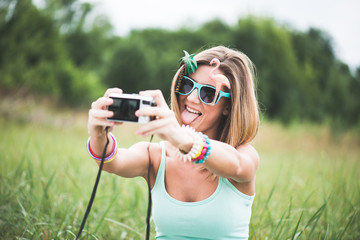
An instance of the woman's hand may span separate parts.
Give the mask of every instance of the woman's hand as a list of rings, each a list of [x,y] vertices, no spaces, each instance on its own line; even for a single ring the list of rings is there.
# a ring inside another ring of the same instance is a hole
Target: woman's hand
[[[105,136],[105,129],[106,127],[110,127],[110,131],[115,124],[122,124],[109,121],[106,119],[113,116],[113,112],[107,110],[107,106],[113,104],[113,100],[108,96],[112,93],[115,93],[122,94],[122,89],[118,88],[109,88],[105,93],[103,97],[101,97],[95,101],[91,104],[91,109],[89,110],[88,125],[88,132],[91,137],[98,137]]]
[[[155,120],[149,122],[138,129],[135,133],[140,135],[145,136],[156,134],[162,139],[168,141],[173,145],[184,150],[190,149],[193,143],[193,137],[188,132],[181,128],[175,116],[175,114],[168,106],[160,90],[150,90],[141,92],[138,94],[145,96],[152,96],[154,99],[157,105],[156,107],[143,108],[135,112],[135,116],[155,116]]]

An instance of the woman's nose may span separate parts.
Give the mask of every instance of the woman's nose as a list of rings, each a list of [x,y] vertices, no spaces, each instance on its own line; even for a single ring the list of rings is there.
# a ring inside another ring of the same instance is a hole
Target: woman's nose
[[[195,103],[199,103],[200,101],[198,91],[200,90],[197,88],[195,88],[187,97],[188,100]]]

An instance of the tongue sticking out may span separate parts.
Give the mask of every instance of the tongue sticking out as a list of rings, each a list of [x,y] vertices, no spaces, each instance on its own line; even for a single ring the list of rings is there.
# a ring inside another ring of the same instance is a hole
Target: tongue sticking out
[[[184,124],[188,125],[197,119],[200,115],[195,113],[189,112],[188,110],[184,110],[181,114],[181,118]]]

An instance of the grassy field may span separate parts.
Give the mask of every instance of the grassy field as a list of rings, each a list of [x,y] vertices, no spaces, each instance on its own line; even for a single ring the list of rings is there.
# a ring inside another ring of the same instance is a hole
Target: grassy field
[[[250,227],[250,239],[360,239],[360,139],[350,133],[334,138],[326,127],[306,126],[291,126],[286,128],[274,123],[263,123],[254,144],[260,155],[261,161],[257,176],[256,195]],[[63,111],[60,117],[55,113],[40,110],[32,114],[24,113],[15,117],[3,113],[0,118],[0,150],[1,154],[0,183],[0,239],[73,239],[77,233],[89,199],[97,171],[97,167],[87,154],[85,143],[87,139],[86,115]],[[141,179],[124,179],[107,173],[103,173],[95,201],[86,225],[83,239],[144,239],[147,202],[147,190],[145,182]],[[127,139],[119,141],[120,146],[128,146],[141,139],[134,134],[135,125],[125,125],[114,132],[128,135]],[[154,224],[151,235],[154,236]]]

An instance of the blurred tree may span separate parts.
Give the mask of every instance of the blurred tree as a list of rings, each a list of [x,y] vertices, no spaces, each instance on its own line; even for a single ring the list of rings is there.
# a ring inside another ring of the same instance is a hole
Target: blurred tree
[[[8,87],[20,86],[45,93],[45,92],[56,93],[57,91],[54,81],[54,75],[53,71],[54,67],[50,62],[56,61],[62,55],[61,50],[61,45],[58,34],[55,30],[51,21],[48,17],[42,15],[32,4],[30,0],[25,0],[21,1],[8,1],[9,6],[13,6],[12,9],[8,7],[7,19],[3,20],[0,29],[0,52],[2,53],[0,57],[0,63],[1,85]]]
[[[196,47],[203,45],[205,41],[197,34],[185,29],[181,29],[176,32],[172,32],[160,29],[146,29],[141,31],[133,31],[128,38],[128,41],[138,45],[138,47],[142,49],[142,54],[144,55],[148,71],[147,72],[148,76],[145,82],[138,85],[143,87],[142,88],[157,89],[161,89],[167,100],[170,96],[170,88],[172,79],[178,67],[178,59],[183,55],[183,48],[191,52],[195,51]],[[137,70],[141,71],[141,67]]]
[[[221,45],[230,46],[234,43],[231,42],[231,38],[229,37],[232,31],[232,30],[229,25],[225,24],[224,22],[219,19],[215,19],[206,23],[198,30],[197,34],[201,36],[205,39],[205,44],[210,45]]]
[[[1,54],[0,59],[0,86],[7,88],[20,88],[29,91],[51,96],[62,100],[69,104],[78,104],[81,102],[76,100],[87,101],[97,93],[97,89],[90,88],[87,86],[94,86],[101,87],[98,80],[94,74],[84,74],[81,69],[75,68],[72,62],[68,57],[64,42],[51,16],[43,12],[33,5],[30,0],[24,0],[20,1],[7,1],[7,5],[1,5],[0,16],[7,17],[1,19],[0,32],[0,50]],[[86,89],[80,99],[78,93],[81,88]],[[91,75],[89,82],[82,78],[87,75]]]
[[[77,0],[44,0],[45,3],[42,12],[46,15],[53,20],[53,22],[60,31],[60,33],[64,34],[71,32],[75,32],[83,29],[84,27],[86,16],[91,12],[92,8],[91,4],[86,2],[82,3]]]
[[[178,67],[178,60],[186,49],[191,54],[214,45],[223,45],[235,48],[246,53],[255,64],[257,69],[258,96],[261,108],[270,119],[278,119],[285,123],[295,120],[300,120],[321,122],[326,121],[334,122],[339,126],[360,126],[360,68],[353,74],[347,65],[338,60],[334,53],[331,36],[321,30],[312,28],[304,32],[295,31],[279,24],[273,19],[250,16],[239,20],[233,27],[216,18],[200,26],[183,27],[175,31],[160,29],[148,29],[133,31],[126,37],[117,37],[113,35],[111,24],[105,16],[92,16],[93,4],[77,0],[44,0],[42,6],[34,6],[31,0],[1,0],[0,6],[0,85],[2,89],[13,89],[18,88],[59,98],[68,104],[78,104],[102,95],[105,85],[109,87],[121,87],[127,92],[136,92],[147,89],[161,89],[168,100],[170,93],[170,83]]]
[[[125,92],[132,93],[136,93],[141,90],[145,90],[149,76],[149,67],[147,63],[142,49],[139,48],[139,46],[129,42],[121,45],[116,51],[110,63],[104,79],[108,87],[118,87],[122,88]]]
[[[110,56],[115,43],[112,32],[113,29],[107,17],[103,15],[89,16],[95,7],[89,3],[75,0],[47,0],[43,11],[52,18],[58,29],[65,41],[65,46],[67,50],[67,53],[77,67],[88,70],[93,70],[101,76],[104,70],[104,65],[110,60]]]
[[[237,27],[232,36],[234,46],[249,56],[255,64],[257,68],[258,86],[259,89],[258,94],[260,103],[267,116],[271,118],[278,118],[284,122],[288,122],[299,115],[300,109],[299,100],[300,96],[297,90],[300,80],[300,74],[296,58],[292,50],[291,35],[287,29],[276,24],[274,20],[270,19],[262,19],[253,17],[239,20]]]
[[[113,45],[113,40],[108,36],[111,36],[112,27],[106,18],[102,18],[102,16],[98,16],[95,20],[94,24],[90,30],[86,31],[83,29],[77,29],[76,31],[67,33],[64,37],[66,45],[69,55],[73,61],[76,66],[83,68],[100,70],[105,62]]]
[[[298,61],[298,66],[302,69],[301,80],[299,91],[300,91],[302,96],[302,101],[303,107],[301,117],[305,117],[309,118],[314,121],[322,121],[325,113],[324,103],[325,105],[325,97],[321,95],[323,94],[323,90],[321,81],[319,77],[321,70],[317,65],[322,64],[321,54],[319,54],[318,47],[315,39],[311,38],[307,33],[294,32],[292,35],[292,39],[294,47],[293,50],[297,57]],[[313,32],[317,30],[309,30]],[[316,104],[316,108],[315,109],[314,104]]]
[[[349,101],[352,105],[349,110],[349,114],[350,126],[354,125],[358,125],[356,126],[360,127],[360,78],[360,66],[356,69],[355,76],[355,77],[351,79],[349,97],[350,97]]]
[[[320,30],[311,28],[307,32],[303,33],[295,32],[293,36],[294,51],[298,59],[299,67],[303,70],[302,79],[299,91],[304,95],[302,103],[304,107],[303,115],[305,119],[319,122],[328,119],[342,125],[355,124],[355,122],[350,120],[351,116],[356,109],[356,95],[351,88],[351,84],[355,84],[354,79],[347,65],[337,60],[333,51],[331,36]]]

